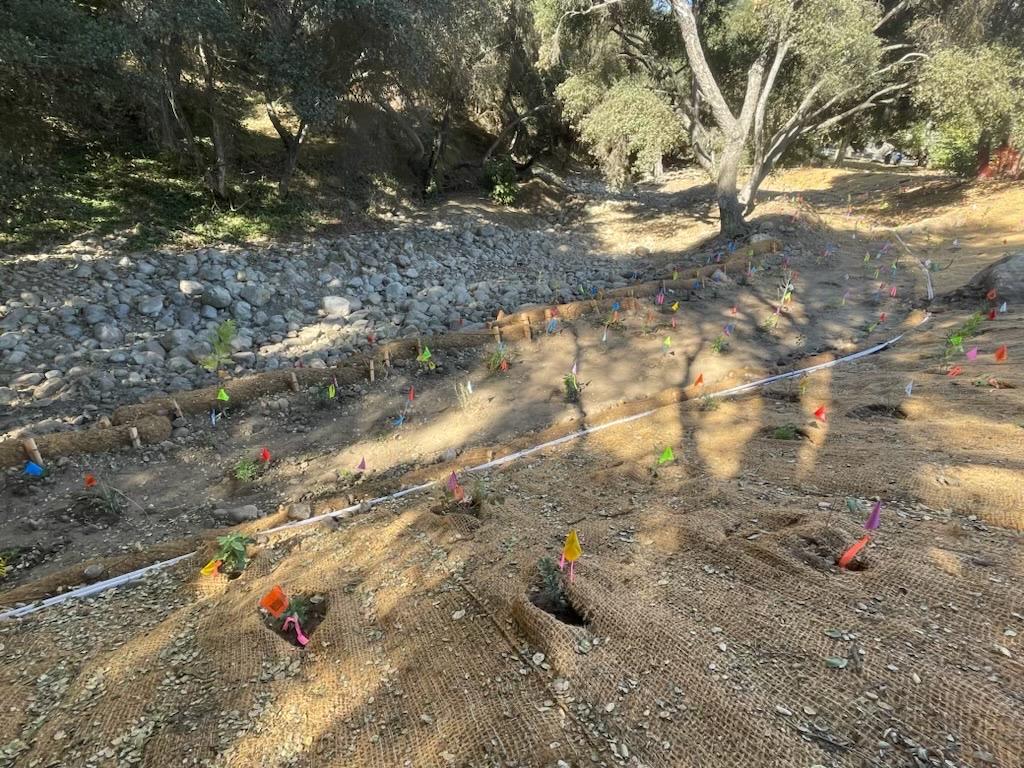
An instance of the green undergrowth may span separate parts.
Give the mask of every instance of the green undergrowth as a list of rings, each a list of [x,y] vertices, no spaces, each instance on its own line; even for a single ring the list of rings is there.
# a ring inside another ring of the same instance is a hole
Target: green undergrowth
[[[329,222],[326,202],[298,194],[286,200],[279,199],[271,179],[250,179],[229,189],[229,202],[215,201],[192,169],[161,157],[130,157],[82,150],[62,153],[35,171],[22,171],[16,179],[0,172],[7,193],[0,203],[0,251],[13,253],[37,250],[83,238],[117,234],[125,237],[127,248],[139,249],[224,241],[240,243],[308,233]]]

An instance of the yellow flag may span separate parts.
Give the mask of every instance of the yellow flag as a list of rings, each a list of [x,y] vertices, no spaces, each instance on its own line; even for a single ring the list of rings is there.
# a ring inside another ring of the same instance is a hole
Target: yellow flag
[[[579,559],[582,553],[581,546],[576,531],[573,529],[568,533],[563,550],[562,556],[565,561],[572,563]]]
[[[209,576],[217,572],[223,561],[216,559],[210,561],[201,569],[200,573],[205,576]]]

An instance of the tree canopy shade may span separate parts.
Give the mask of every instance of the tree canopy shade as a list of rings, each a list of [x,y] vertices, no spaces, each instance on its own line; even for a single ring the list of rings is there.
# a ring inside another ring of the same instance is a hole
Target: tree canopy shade
[[[535,0],[536,15],[547,38],[552,64],[572,73],[558,92],[571,119],[613,181],[625,180],[632,163],[649,168],[651,152],[668,151],[681,132],[691,154],[715,181],[723,234],[741,233],[761,183],[792,146],[802,138],[825,131],[869,111],[916,96],[916,106],[948,121],[1003,130],[1020,91],[1010,74],[1008,52],[1012,45],[1020,62],[1020,3],[1015,0],[984,0],[967,12],[938,0],[594,0]],[[628,151],[621,145],[616,159],[626,170],[611,170],[608,157],[618,129],[630,110],[645,110],[645,122],[658,121],[664,132],[661,140],[641,130]],[[971,26],[973,38],[957,53],[950,23]],[[986,87],[988,94],[962,100],[949,97],[948,90],[964,92],[958,84]],[[628,103],[623,100],[619,83],[626,83],[633,96]],[[979,54],[967,68],[953,58]],[[1010,23],[1010,30],[996,28],[996,18]],[[950,68],[958,68],[956,77],[943,81]],[[994,38],[1003,39],[1002,48],[989,47]],[[649,99],[638,99],[638,89],[649,91]],[[674,120],[667,118],[664,106],[670,106]],[[741,180],[740,167],[750,168]]]
[[[375,114],[395,132],[423,189],[432,188],[444,162],[449,132],[456,126],[474,121],[499,137],[491,151],[512,150],[524,162],[545,145],[543,135],[552,123],[543,119],[553,88],[535,69],[537,43],[528,0],[256,0],[21,0],[0,3],[0,104],[8,117],[1,148],[11,168],[60,143],[102,147],[150,145],[189,164],[215,198],[228,199],[241,176],[237,165],[246,122],[264,113],[279,141],[278,190],[286,196],[310,137],[334,138],[354,115]]]

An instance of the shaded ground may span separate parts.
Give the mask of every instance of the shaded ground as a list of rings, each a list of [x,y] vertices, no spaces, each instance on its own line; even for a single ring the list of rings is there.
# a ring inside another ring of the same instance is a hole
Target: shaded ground
[[[486,375],[480,358],[442,360],[444,372],[399,371],[331,411],[315,410],[309,396],[294,397],[286,415],[236,414],[200,445],[151,468],[124,454],[110,480],[155,511],[110,529],[81,537],[37,574],[136,535],[144,542],[186,534],[206,520],[205,498],[272,505],[309,496],[328,507],[472,464],[473,446],[530,445],[559,427],[606,422],[621,404],[703,378],[708,391],[756,379],[817,351],[849,352],[908,331],[893,350],[732,401],[689,400],[489,473],[478,514],[439,514],[439,496],[414,496],[347,520],[268,536],[239,580],[197,575],[210,550],[167,573],[0,628],[0,755],[20,765],[229,765],[476,766],[633,765],[1016,766],[1022,762],[1020,633],[1024,632],[1021,359],[1024,328],[1015,310],[979,327],[976,362],[949,348],[944,339],[978,307],[954,307],[917,326],[924,273],[904,257],[889,275],[897,244],[880,254],[888,237],[857,211],[811,204],[816,193],[844,202],[843,185],[863,182],[860,172],[806,171],[780,176],[761,218],[786,244],[748,280],[700,290],[671,315],[672,300],[629,316],[603,340],[602,318],[587,318],[531,345],[517,346],[508,374]],[[899,230],[914,255],[954,265],[932,276],[939,291],[952,289],[1024,237],[1011,223],[1017,190],[1001,190],[985,208],[950,208]],[[275,583],[290,593],[323,593],[329,610],[304,652],[265,628],[254,604]],[[588,625],[565,626],[530,603],[541,556],[556,558],[569,528],[579,530],[584,554],[566,594]],[[225,481],[225,467],[268,443],[278,461],[246,494]],[[882,526],[856,571],[838,571],[834,558],[856,538],[875,498],[883,501]],[[58,509],[87,467],[73,461],[29,500]],[[715,256],[713,245],[679,260],[683,238],[641,244],[679,268]],[[786,259],[797,274],[793,299],[774,328],[757,328],[773,315]],[[579,405],[562,402],[557,386],[575,360],[585,387]],[[396,431],[388,420],[403,407],[410,382],[418,391],[409,424]],[[671,233],[686,216],[667,207],[658,225]],[[727,323],[735,323],[725,354],[710,350]],[[476,392],[463,408],[454,387],[469,379]],[[364,456],[371,473],[358,484],[350,473]],[[1002,343],[1010,347],[1009,361],[996,364],[992,352]],[[900,183],[894,174],[874,174],[880,189]],[[676,461],[655,466],[666,445]],[[803,201],[787,198],[795,185],[804,184]]]

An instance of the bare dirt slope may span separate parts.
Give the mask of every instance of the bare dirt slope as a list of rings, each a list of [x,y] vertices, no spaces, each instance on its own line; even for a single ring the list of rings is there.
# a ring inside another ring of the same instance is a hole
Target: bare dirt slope
[[[714,288],[700,288],[675,312],[661,304],[623,316],[604,341],[604,316],[586,317],[515,351],[508,374],[487,377],[478,358],[443,360],[444,372],[399,371],[346,406],[322,412],[296,398],[289,418],[240,412],[212,444],[177,466],[126,468],[124,477],[161,501],[221,490],[225,452],[241,455],[269,442],[282,459],[259,480],[255,492],[286,502],[308,494],[322,510],[473,465],[492,447],[498,455],[656,404],[655,393],[705,380],[686,400],[485,473],[460,479],[481,504],[467,508],[432,494],[413,495],[340,520],[263,536],[239,579],[197,574],[213,548],[135,585],[57,607],[0,628],[0,765],[683,766],[1012,766],[1021,765],[1024,615],[1022,350],[1024,330],[1017,308],[981,323],[963,346],[979,348],[974,361],[945,341],[981,306],[943,306],[923,324],[924,273],[889,235],[886,208],[846,201],[869,175],[856,171],[800,171],[777,179],[759,220],[781,238],[786,249]],[[985,207],[921,205],[902,217],[899,234],[914,255],[952,267],[931,275],[938,291],[951,290],[1024,239],[1012,220],[1017,190],[990,190]],[[255,603],[275,584],[292,595],[321,595],[327,613],[302,652],[264,626]],[[700,395],[793,367],[811,353],[845,354],[905,332],[897,346],[876,355],[720,402]],[[540,558],[557,558],[568,530],[578,530],[584,553],[564,594],[579,619],[537,608]],[[882,501],[881,527],[853,571],[835,568],[836,556],[858,538],[874,500]],[[579,404],[564,403],[557,387],[574,360],[586,386]],[[667,267],[714,258],[714,245],[680,258],[675,240],[663,246]],[[907,195],[905,178],[875,173],[875,197]],[[413,382],[418,392],[412,420],[399,431],[390,426]],[[773,322],[786,269],[796,270],[794,297]],[[454,385],[475,380],[475,396],[461,406]],[[666,208],[660,225],[670,231],[685,215]],[[372,472],[357,481],[350,471],[364,455]],[[284,519],[281,513],[243,528],[254,533]],[[176,495],[157,481],[180,472]],[[731,323],[726,351],[710,349]],[[656,464],[666,446],[675,460]]]

